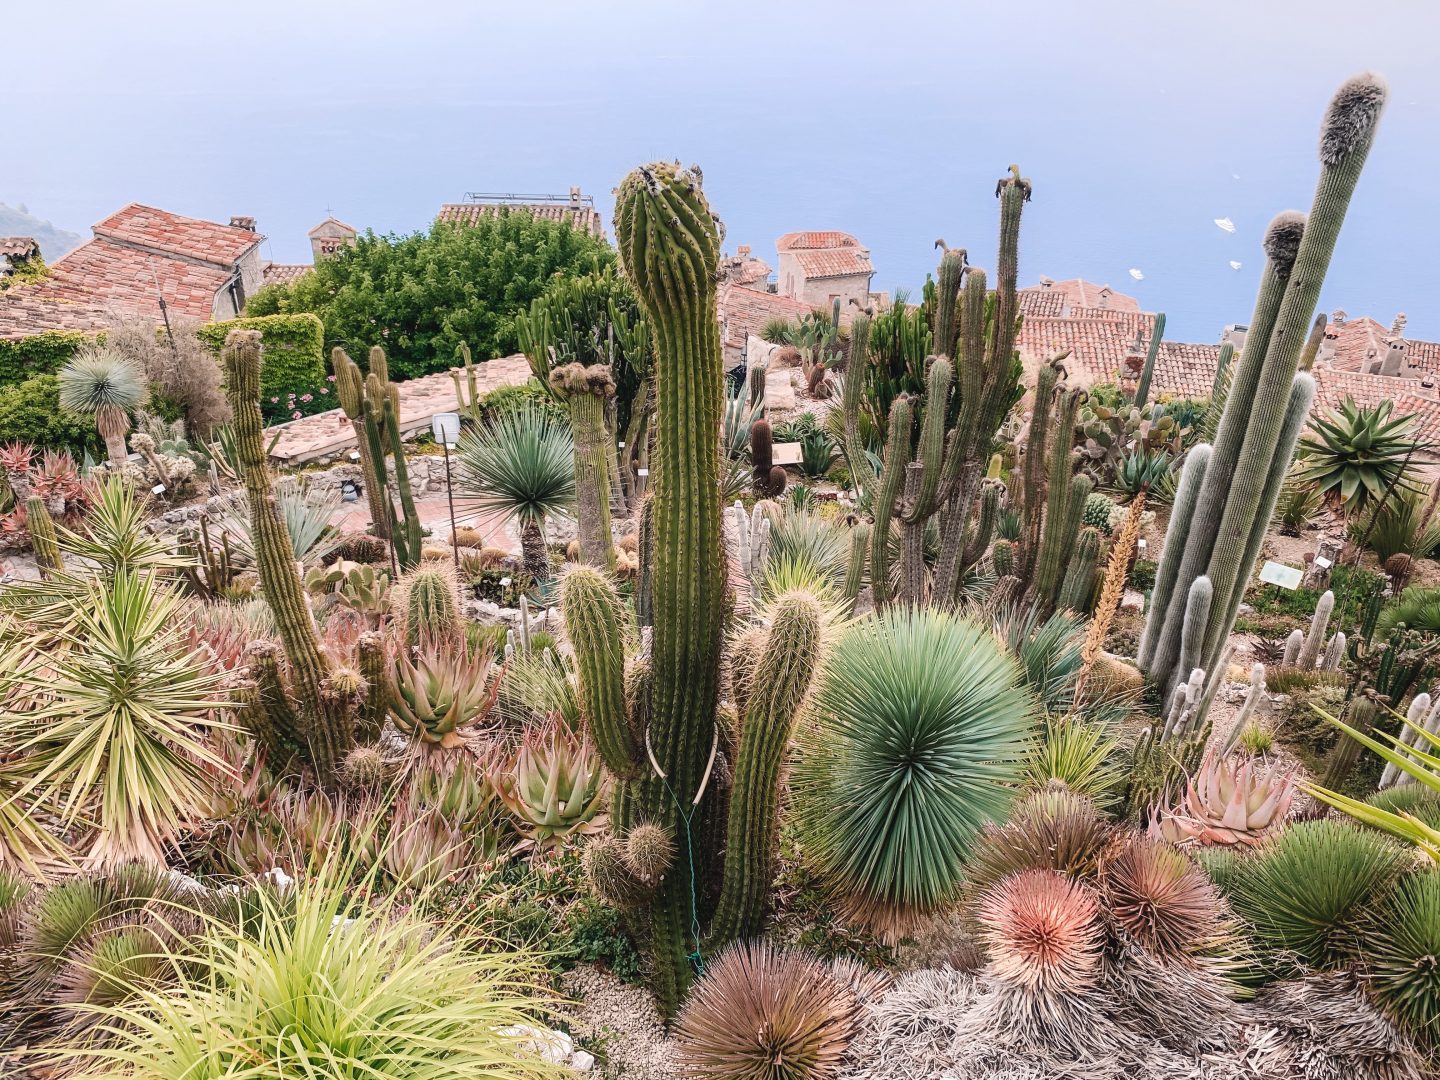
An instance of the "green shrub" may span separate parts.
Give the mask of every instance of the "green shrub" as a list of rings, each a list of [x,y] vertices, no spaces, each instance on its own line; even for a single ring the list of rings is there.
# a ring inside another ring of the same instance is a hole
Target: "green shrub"
[[[0,340],[0,386],[9,386],[42,374],[53,374],[78,351],[81,346],[105,335],[75,331],[63,331],[58,330],[40,333],[16,340]]]
[[[538,381],[533,378],[523,384],[501,386],[483,395],[478,404],[481,415],[486,419],[502,412],[511,411],[524,407],[527,403],[568,419],[568,415],[564,409]]]
[[[72,416],[61,411],[59,404],[58,379],[54,374],[41,374],[14,385],[0,387],[0,445],[16,441],[32,443],[39,449],[68,450],[79,460],[88,451],[98,454],[99,440],[97,431],[90,418]]]
[[[1335,969],[1354,961],[1361,949],[1361,930],[1368,915],[1387,897],[1408,859],[1406,852],[1387,837],[1342,820],[1324,819],[1292,824],[1266,842],[1256,856],[1241,863],[1228,886],[1235,911],[1251,926],[1258,943],[1276,952],[1292,954],[1314,969]]]
[[[1367,974],[1369,986],[1382,1007],[1396,1020],[1430,1047],[1440,1044],[1440,871],[1432,868],[1404,880],[1385,909],[1378,915],[1366,937]]]
[[[264,351],[261,375],[261,409],[267,421],[280,421],[327,410],[339,406],[330,391],[324,345],[324,327],[317,316],[307,313],[243,318],[203,325],[196,331],[201,340],[218,355],[229,332],[238,329],[260,331]]]

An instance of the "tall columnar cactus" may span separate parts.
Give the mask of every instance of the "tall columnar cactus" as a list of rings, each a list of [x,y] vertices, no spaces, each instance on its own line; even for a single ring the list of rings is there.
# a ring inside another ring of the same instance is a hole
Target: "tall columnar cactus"
[[[751,426],[749,438],[751,454],[753,485],[757,494],[770,499],[783,493],[787,481],[787,474],[784,468],[773,464],[773,429],[769,420],[759,417]]]
[[[1088,395],[1083,390],[1063,388],[1056,394],[1054,419],[1048,449],[1031,444],[1027,449],[1027,456],[1047,451],[1049,456],[1048,481],[1042,530],[1034,562],[1033,595],[1043,608],[1052,608],[1081,524],[1085,502],[1093,490],[1093,482],[1089,476],[1076,476],[1073,443],[1075,422],[1079,407]]]
[[[1163,312],[1157,314],[1148,345],[1146,356],[1139,381],[1136,389],[1134,403],[1136,407],[1143,410],[1148,400],[1149,392],[1155,366],[1166,323],[1166,317]]]
[[[730,796],[723,888],[710,932],[712,943],[718,945],[760,934],[768,908],[769,890],[775,871],[780,774],[795,718],[810,686],[820,653],[823,616],[818,601],[804,592],[789,592],[775,600],[772,619],[751,683]]]
[[[667,1011],[676,1008],[689,979],[698,874],[704,876],[713,853],[693,850],[691,812],[707,813],[702,786],[716,738],[715,722],[726,593],[719,486],[719,444],[724,368],[717,313],[717,278],[722,228],[702,195],[700,171],[657,162],[629,173],[616,192],[615,231],[622,266],[650,323],[656,343],[657,427],[655,433],[652,674],[647,744],[655,760],[641,780],[622,786],[615,821],[624,832],[640,821],[659,823],[684,840],[689,853],[663,881],[649,910],[657,996]]]
[[[26,521],[35,560],[42,577],[48,577],[54,572],[64,570],[64,563],[54,523],[44,499],[33,495],[25,500]]]
[[[1152,603],[1147,639],[1154,637],[1146,674],[1162,691],[1184,674],[1178,666],[1184,603],[1191,582],[1204,573],[1211,579],[1214,595],[1203,654],[1210,663],[1224,646],[1268,521],[1267,500],[1277,496],[1300,432],[1295,413],[1313,400],[1314,380],[1297,371],[1314,311],[1348,205],[1373,142],[1386,97],[1384,81],[1368,73],[1345,82],[1332,100],[1322,126],[1320,147],[1321,173],[1309,218],[1289,211],[1273,220],[1265,238],[1267,261],[1245,344],[1218,427],[1212,458],[1186,532],[1172,519],[1169,540],[1185,548],[1165,607]]]
[[[1092,607],[1101,542],[1099,530],[1086,526],[1081,532],[1075,543],[1073,552],[1056,599],[1056,607],[1084,615],[1089,613]]]
[[[582,715],[609,772],[623,780],[639,775],[643,752],[626,716],[624,685],[625,669],[621,605],[613,587],[601,573],[589,567],[577,566],[564,575],[560,588],[562,608],[576,659]]]
[[[1335,605],[1335,597],[1333,591],[1327,590],[1318,600],[1311,624],[1296,662],[1301,668],[1312,669],[1316,667],[1326,640],[1329,621]]]
[[[263,423],[259,404],[261,359],[260,333],[254,331],[232,330],[223,350],[237,459],[248,498],[255,557],[263,594],[273,614],[288,663],[288,691],[297,699],[299,726],[304,735],[308,757],[322,780],[329,783],[352,744],[354,718],[343,695],[332,692],[332,667],[323,651],[298,569],[291,539],[273,492],[263,444]]]
[[[377,432],[372,431],[365,415],[365,383],[359,367],[341,347],[332,349],[332,367],[338,399],[355,432],[364,488],[375,534],[383,539],[390,539],[390,514],[383,455]]]
[[[398,591],[400,635],[406,646],[413,649],[438,649],[452,651],[459,649],[464,643],[464,623],[460,609],[456,579],[450,567],[428,564],[402,577]]]
[[[1203,443],[1192,447],[1182,468],[1172,508],[1170,527],[1167,531],[1149,604],[1152,617],[1148,619],[1143,630],[1137,660],[1141,670],[1149,670],[1160,632],[1165,624],[1163,620],[1154,618],[1153,613],[1157,608],[1163,611],[1168,608],[1185,552],[1185,541],[1192,524],[1194,512],[1212,455],[1212,446]]]
[[[616,389],[610,370],[606,365],[567,364],[553,369],[549,376],[551,387],[567,405],[573,433],[578,530],[582,556],[591,565],[613,570],[615,562],[610,510],[610,481],[613,441],[606,423],[606,405]]]
[[[869,330],[869,319],[858,318],[852,328],[851,372],[843,398],[847,459],[863,502],[868,500],[874,524],[871,536],[870,580],[878,608],[890,602],[889,549],[892,523],[898,522],[901,534],[901,599],[910,605],[924,601],[922,543],[927,521],[939,513],[941,543],[929,593],[930,603],[946,607],[956,599],[963,570],[964,547],[976,493],[997,430],[1010,406],[1015,383],[1015,347],[1019,312],[1016,286],[1019,227],[1023,205],[1030,197],[1031,184],[1012,166],[1011,174],[999,180],[996,193],[1001,203],[999,251],[995,291],[988,293],[984,271],[966,265],[966,252],[946,249],[939,267],[932,342],[942,353],[928,360],[925,395],[916,402],[901,394],[891,405],[882,467],[877,475],[859,437],[860,390]],[[921,415],[918,434],[914,429],[915,414]]]

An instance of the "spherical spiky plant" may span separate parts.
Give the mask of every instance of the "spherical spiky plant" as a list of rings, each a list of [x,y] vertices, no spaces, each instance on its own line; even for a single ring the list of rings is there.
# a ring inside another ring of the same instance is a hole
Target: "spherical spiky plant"
[[[1214,944],[1223,931],[1226,911],[1223,899],[1203,869],[1174,847],[1136,835],[1105,868],[1103,876],[1104,893],[1112,919],[1125,932],[1154,953],[1166,957],[1191,955]]]
[[[710,965],[682,1011],[675,1031],[676,1055],[684,1076],[717,1080],[820,1080],[835,1076],[854,1029],[857,1008],[855,996],[817,959],[759,941],[733,945]]]
[[[389,777],[390,771],[381,753],[377,748],[368,746],[357,746],[348,753],[342,765],[342,778],[350,786],[364,790],[373,790],[383,787]]]
[[[1019,669],[990,633],[963,619],[929,610],[896,610],[850,629],[837,643],[822,678],[815,705],[816,722],[802,731],[803,750],[792,783],[797,825],[807,850],[837,889],[844,909],[894,938],[957,894],[972,841],[980,827],[1004,815],[1037,706],[1032,694],[1019,684]]]
[[[1324,819],[1290,825],[1265,843],[1254,857],[1240,861],[1230,883],[1230,898],[1236,913],[1249,922],[1258,945],[1294,954],[1311,967],[1323,969],[1342,967],[1354,958],[1360,946],[1360,927],[1374,906],[1388,895],[1408,858],[1404,850],[1384,836],[1341,820]]]
[[[1050,870],[1028,870],[1004,880],[981,899],[976,911],[989,957],[991,973],[998,979],[1039,994],[1078,994],[1094,986],[1100,974],[1104,941],[1099,902],[1089,887]]]
[[[643,883],[650,886],[657,884],[674,864],[676,849],[673,834],[662,826],[643,822],[633,826],[625,838],[623,858],[626,866]]]
[[[1030,795],[1017,805],[1009,821],[1001,826],[990,826],[982,831],[967,871],[967,884],[973,896],[986,892],[1005,878],[1027,870],[1040,869],[1056,871],[1074,878],[1093,879],[1107,850],[1114,842],[1115,830],[1089,799],[1061,788],[1049,788]]]
[[[89,346],[78,353],[59,370],[57,377],[60,405],[65,411],[94,417],[98,431],[106,444],[108,457],[112,463],[123,462],[127,456],[124,437],[131,427],[130,414],[146,402],[149,392],[144,373],[129,359],[102,346]]]
[[[1366,933],[1364,948],[1371,992],[1388,1014],[1429,1046],[1440,1046],[1440,871],[1433,868],[1405,879]]]

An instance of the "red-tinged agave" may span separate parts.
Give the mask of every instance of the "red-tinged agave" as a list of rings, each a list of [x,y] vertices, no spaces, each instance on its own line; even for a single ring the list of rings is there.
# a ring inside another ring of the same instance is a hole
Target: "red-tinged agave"
[[[561,724],[553,721],[538,733],[528,733],[511,767],[492,773],[492,783],[529,844],[544,849],[555,847],[573,836],[595,832],[605,823],[600,811],[605,795],[603,763],[592,745],[574,736]]]
[[[1295,788],[1293,772],[1277,764],[1264,768],[1256,758],[1226,759],[1210,751],[1198,771],[1188,782],[1184,798],[1178,807],[1159,816],[1151,825],[1152,836],[1178,844],[1255,846],[1271,827],[1284,820],[1293,798]]]

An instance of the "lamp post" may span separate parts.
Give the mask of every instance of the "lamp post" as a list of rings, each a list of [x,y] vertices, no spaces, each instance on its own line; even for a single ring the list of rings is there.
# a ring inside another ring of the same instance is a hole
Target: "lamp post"
[[[451,529],[452,553],[455,569],[459,572],[458,543],[453,498],[453,486],[451,480],[450,455],[450,446],[458,444],[460,432],[460,414],[452,413],[436,413],[432,418],[432,432],[436,440],[441,445],[444,456],[447,487],[447,499]]]

